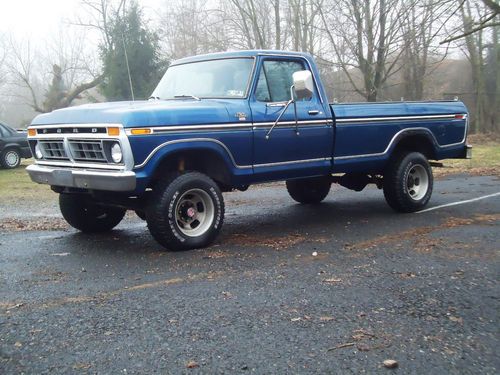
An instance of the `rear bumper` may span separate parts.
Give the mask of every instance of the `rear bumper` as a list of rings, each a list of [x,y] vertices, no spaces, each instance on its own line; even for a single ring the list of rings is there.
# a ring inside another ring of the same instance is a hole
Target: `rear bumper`
[[[53,186],[60,186],[95,190],[116,191],[133,191],[136,187],[136,176],[134,172],[128,171],[99,171],[79,170],[63,168],[59,168],[36,165],[29,165],[26,169],[32,181],[42,184],[47,184]]]
[[[471,159],[472,157],[472,146],[467,144],[468,145],[465,145],[464,153],[462,157],[466,159]]]

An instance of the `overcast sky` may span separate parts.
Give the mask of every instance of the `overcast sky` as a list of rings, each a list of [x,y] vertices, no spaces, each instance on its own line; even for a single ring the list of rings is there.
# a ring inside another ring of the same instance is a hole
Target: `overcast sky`
[[[16,39],[21,38],[23,39],[28,38],[35,44],[40,44],[43,40],[58,34],[61,26],[77,16],[81,8],[80,0],[0,0],[0,32],[13,35]],[[164,1],[162,0],[138,0],[139,4],[144,7],[146,13],[153,13]]]

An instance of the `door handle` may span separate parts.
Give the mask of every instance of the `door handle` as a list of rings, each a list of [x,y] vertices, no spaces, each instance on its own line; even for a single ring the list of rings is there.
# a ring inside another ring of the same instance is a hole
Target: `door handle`
[[[308,113],[310,115],[317,115],[321,112],[318,110],[309,110]]]

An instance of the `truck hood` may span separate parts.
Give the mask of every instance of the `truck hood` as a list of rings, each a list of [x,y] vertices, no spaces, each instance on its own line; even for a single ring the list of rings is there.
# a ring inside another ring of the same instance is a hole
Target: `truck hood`
[[[121,124],[125,127],[155,126],[223,123],[230,121],[226,106],[223,102],[213,99],[207,99],[201,100],[181,99],[179,100],[162,100],[115,102],[82,105],[56,110],[50,113],[39,115],[33,120],[31,125],[70,124]]]

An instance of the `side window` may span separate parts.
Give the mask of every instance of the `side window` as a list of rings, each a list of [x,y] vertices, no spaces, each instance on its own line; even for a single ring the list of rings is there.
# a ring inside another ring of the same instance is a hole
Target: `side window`
[[[288,101],[290,98],[290,88],[293,84],[293,80],[292,76],[294,72],[304,70],[304,67],[302,63],[295,61],[265,60],[262,66],[256,88],[255,94],[257,101],[270,102],[279,102]]]

